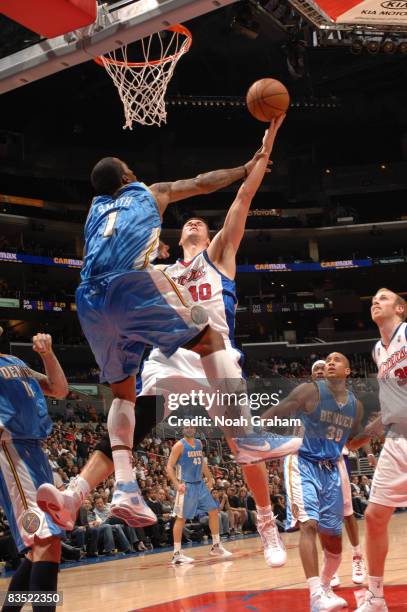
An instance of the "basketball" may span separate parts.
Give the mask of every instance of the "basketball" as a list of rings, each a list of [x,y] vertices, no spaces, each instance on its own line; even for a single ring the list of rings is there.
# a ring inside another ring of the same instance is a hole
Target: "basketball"
[[[249,89],[246,96],[246,101],[249,112],[258,120],[264,122],[268,122],[286,112],[288,108],[290,100],[289,94],[286,88],[282,83],[275,79],[269,78],[265,78],[257,81],[252,84]]]

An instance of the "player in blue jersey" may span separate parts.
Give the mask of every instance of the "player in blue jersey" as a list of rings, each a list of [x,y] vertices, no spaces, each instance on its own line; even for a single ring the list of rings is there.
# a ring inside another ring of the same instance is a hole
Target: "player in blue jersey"
[[[213,479],[203,454],[201,441],[195,437],[196,427],[185,426],[183,430],[184,437],[173,446],[167,465],[167,475],[171,481],[177,493],[174,508],[176,518],[173,528],[174,545],[173,564],[178,565],[193,562],[193,558],[183,555],[181,551],[182,533],[186,520],[208,513],[209,517],[209,526],[212,536],[212,546],[210,552],[212,556],[227,557],[233,555],[220,544],[219,523],[219,507],[209,491],[213,488]],[[203,475],[207,480],[207,486],[203,480]]]
[[[352,502],[352,495],[350,481],[347,466],[347,461],[349,452],[348,448],[344,446],[341,456],[337,464],[340,476],[341,482],[344,505],[344,522],[349,541],[352,547],[352,581],[356,584],[362,584],[365,579],[365,566],[360,545],[358,523],[354,514]],[[312,365],[311,372],[311,377],[313,381],[325,379],[325,360],[318,360]],[[336,572],[331,581],[331,587],[335,588],[340,585],[340,580],[339,576]]]
[[[347,606],[346,601],[333,593],[330,583],[340,564],[342,547],[343,499],[340,476],[337,465],[345,444],[360,431],[363,411],[362,405],[347,387],[347,378],[351,372],[348,359],[342,353],[334,352],[327,356],[325,367],[325,379],[299,385],[275,408],[268,410],[263,417],[284,416],[298,414],[301,418],[304,431],[303,443],[297,453],[286,458],[284,471],[287,494],[287,521],[290,526],[300,523],[300,556],[309,587],[312,612],[325,612],[337,610]],[[318,556],[316,544],[317,531],[320,536],[324,557],[322,570],[320,576],[318,569]]]
[[[48,334],[37,334],[33,339],[33,349],[41,356],[46,374],[41,374],[30,369],[23,361],[11,355],[0,354],[0,505],[5,511],[15,543],[20,552],[28,552],[9,583],[8,593],[19,591],[56,591],[61,549],[60,539],[65,532],[52,521],[50,517],[40,510],[36,501],[37,488],[43,483],[53,483],[52,473],[48,460],[41,447],[41,442],[51,433],[52,423],[49,417],[44,393],[55,398],[62,399],[67,395],[68,389],[67,381],[52,348],[52,340]],[[7,598],[1,611],[5,612],[21,610],[23,606],[8,605]],[[33,610],[55,611],[55,605],[40,607],[33,604]]]
[[[207,325],[208,318],[204,309],[191,303],[188,295],[178,288],[166,274],[150,265],[157,255],[162,216],[169,204],[193,196],[212,192],[245,177],[256,163],[256,157],[243,166],[227,170],[213,171],[188,180],[154,184],[149,187],[140,182],[126,163],[116,158],[110,157],[100,160],[92,170],[91,181],[97,195],[93,200],[85,226],[85,245],[81,281],[76,293],[77,310],[82,328],[101,371],[101,382],[109,382],[114,398],[108,414],[108,428],[113,454],[116,482],[111,508],[111,514],[139,526],[155,523],[156,518],[142,498],[132,471],[132,452],[135,423],[135,376],[146,344],[159,346],[168,357],[180,346],[187,346],[199,354],[208,377],[220,380],[233,380],[237,370],[226,353],[221,335]],[[38,504],[45,510],[55,509],[52,490],[45,486],[38,491]],[[62,507],[60,513],[54,512],[54,519],[61,525],[66,524],[66,513]]]
[[[101,378],[109,382],[115,398],[109,411],[108,425],[116,478],[116,488],[111,507],[112,514],[140,527],[156,519],[142,499],[132,473],[130,461],[135,421],[135,375],[145,343],[158,347],[164,356],[169,357],[181,346],[197,353],[206,379],[210,381],[222,381],[229,393],[241,388],[241,368],[227,350],[223,336],[213,325],[209,326],[200,318],[204,309],[193,301],[193,296],[182,286],[174,282],[165,271],[149,265],[157,246],[162,214],[169,203],[200,193],[207,193],[230,183],[248,172],[248,177],[239,190],[234,207],[248,208],[268,166],[270,151],[280,122],[272,125],[265,135],[262,147],[245,168],[216,171],[190,180],[152,185],[149,189],[137,181],[133,173],[119,160],[109,161],[108,168],[120,165],[118,177],[121,187],[115,191],[114,172],[110,183],[97,164],[93,174],[93,184],[98,191],[112,192],[111,196],[100,196],[94,200],[85,228],[86,252],[82,274],[82,282],[77,291],[78,312],[83,329],[101,369]],[[41,487],[38,497],[39,504],[50,511],[55,521],[68,527],[76,514],[77,502],[57,494],[51,487]],[[276,456],[276,438],[269,435],[259,442],[257,437],[250,438],[250,448],[237,441],[236,460],[246,463]],[[240,243],[245,221],[237,213],[229,224],[229,232],[220,232],[214,242],[214,249],[234,253],[235,243]],[[95,470],[93,462],[86,474],[76,481],[77,499],[86,495],[94,480],[102,476],[108,465],[106,457]]]

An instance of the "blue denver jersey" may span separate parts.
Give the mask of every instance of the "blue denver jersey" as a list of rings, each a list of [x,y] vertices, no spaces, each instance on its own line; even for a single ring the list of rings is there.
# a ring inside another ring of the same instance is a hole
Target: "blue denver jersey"
[[[187,483],[198,482],[202,480],[202,471],[204,458],[202,451],[202,445],[199,439],[194,439],[194,446],[192,446],[183,438],[181,442],[184,448],[182,453],[177,462],[176,467],[176,475],[179,480]]]
[[[8,430],[14,439],[44,439],[51,433],[52,423],[48,413],[46,401],[38,381],[33,376],[29,367],[21,360],[13,356],[0,354],[0,426]]]
[[[97,196],[93,200],[85,226],[85,255],[81,275],[82,281],[101,276],[115,276],[136,269],[143,269],[155,258],[158,246],[161,223],[160,214],[155,200],[151,192],[143,183],[134,182],[121,188],[117,196]]]
[[[356,400],[354,394],[349,390],[346,404],[340,406],[336,401],[326,382],[327,381],[315,381],[319,391],[319,401],[314,411],[310,413],[301,413],[301,418],[304,429],[303,443],[298,452],[300,456],[315,462],[325,460],[337,461],[341,455],[343,448],[347,441],[356,416]]]

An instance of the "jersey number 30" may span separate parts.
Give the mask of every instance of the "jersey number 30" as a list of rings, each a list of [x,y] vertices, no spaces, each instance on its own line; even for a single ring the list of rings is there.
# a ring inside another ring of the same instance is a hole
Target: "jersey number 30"
[[[327,428],[326,439],[331,440],[339,443],[343,436],[344,431],[340,428],[336,428],[335,426],[330,426]]]

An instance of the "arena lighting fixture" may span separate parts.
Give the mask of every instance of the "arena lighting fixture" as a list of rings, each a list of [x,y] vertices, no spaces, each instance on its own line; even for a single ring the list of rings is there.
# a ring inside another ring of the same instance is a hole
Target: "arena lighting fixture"
[[[230,26],[231,30],[249,39],[254,40],[258,37],[260,29],[260,25],[258,21],[256,21],[250,8],[248,5],[247,5],[240,8],[233,17]]]
[[[352,41],[350,49],[351,53],[355,55],[359,55],[362,53],[363,49],[363,42],[360,38],[356,38]]]
[[[384,53],[390,55],[395,53],[397,49],[397,45],[395,41],[391,39],[387,39],[382,43],[381,48]]]
[[[407,54],[407,41],[403,41],[399,43],[398,47],[398,51],[402,54],[404,55]]]
[[[371,39],[367,41],[366,46],[367,52],[373,55],[374,55],[378,54],[380,50],[380,44],[378,40],[374,39]]]

